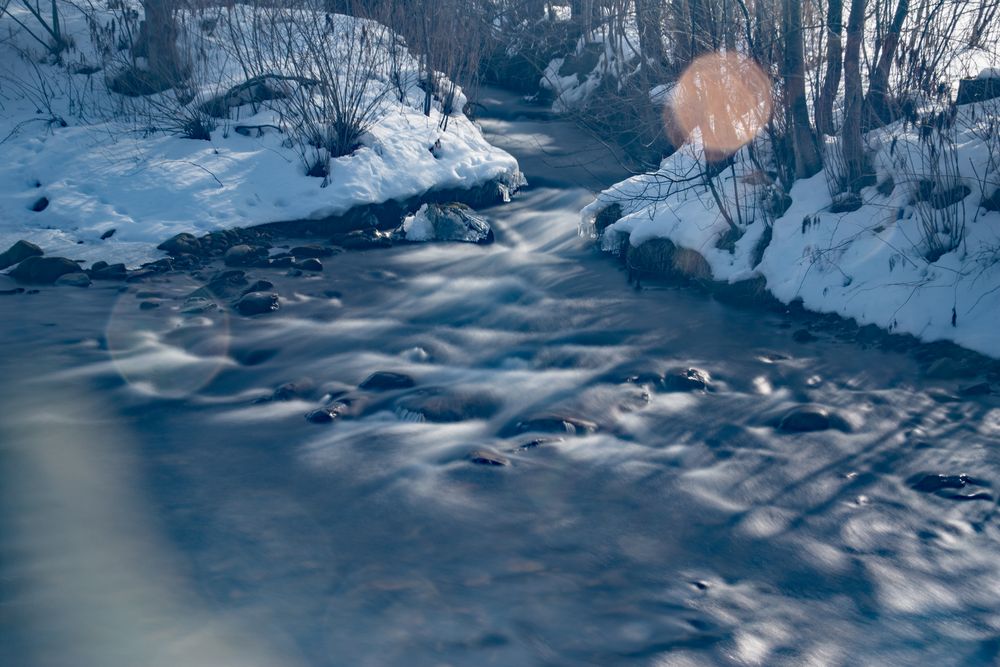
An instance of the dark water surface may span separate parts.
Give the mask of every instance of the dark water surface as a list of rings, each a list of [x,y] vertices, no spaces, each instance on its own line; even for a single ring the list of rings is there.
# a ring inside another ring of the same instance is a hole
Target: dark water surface
[[[277,271],[250,271],[275,283],[283,301],[280,313],[249,319],[230,313],[181,313],[182,297],[198,285],[180,277],[118,291],[116,284],[0,298],[0,664],[13,666],[260,665],[776,665],[995,664],[1000,646],[1000,560],[994,488],[1000,477],[1000,411],[996,398],[950,399],[962,382],[925,380],[912,356],[870,349],[829,336],[799,344],[785,316],[727,307],[683,288],[630,290],[618,268],[576,236],[577,213],[596,189],[623,176],[616,162],[566,124],[523,116],[512,98],[490,91],[484,129],[520,159],[532,186],[508,205],[487,211],[498,232],[494,246],[431,245],[344,254],[329,259],[321,276],[288,277]],[[840,429],[786,434],[772,423],[801,403],[825,405],[845,420]],[[711,377],[711,391],[675,392],[623,380],[676,367],[704,369]],[[357,384],[379,369],[409,374],[417,387],[385,392],[360,391]],[[311,424],[303,416],[340,396],[351,403],[332,424]],[[476,465],[468,457],[483,449],[510,465]],[[298,382],[298,394],[264,400],[287,382]],[[576,432],[548,433],[559,420],[576,421]],[[923,474],[970,475],[922,482]],[[142,312],[143,299],[162,305]]]

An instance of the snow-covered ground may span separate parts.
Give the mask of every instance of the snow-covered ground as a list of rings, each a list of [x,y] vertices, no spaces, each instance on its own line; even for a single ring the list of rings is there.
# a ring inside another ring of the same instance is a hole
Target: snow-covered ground
[[[486,142],[478,128],[461,113],[461,99],[443,130],[441,104],[436,100],[429,116],[423,114],[424,91],[418,86],[418,63],[405,49],[398,55],[404,92],[387,96],[378,111],[378,119],[354,154],[332,160],[329,180],[308,176],[299,152],[288,142],[287,117],[276,103],[232,108],[229,120],[221,120],[208,141],[186,139],[166,131],[149,131],[162,119],[165,112],[107,91],[108,57],[98,55],[85,15],[71,4],[60,2],[63,28],[75,44],[64,56],[65,65],[54,65],[9,16],[0,17],[0,138],[0,244],[4,249],[21,237],[37,243],[50,253],[88,260],[113,259],[133,264],[159,256],[154,245],[173,234],[339,214],[356,205],[408,198],[436,188],[468,188],[499,179],[516,185],[521,178],[515,158]],[[196,39],[202,56],[197,71],[201,86],[192,105],[247,79],[224,45],[226,20],[246,21],[245,9],[217,10],[216,24],[189,22],[193,26],[215,25],[213,30],[181,38]],[[236,131],[237,126],[284,126],[285,133],[269,127],[244,135]],[[11,13],[30,26],[31,16],[12,5]],[[106,67],[90,74],[71,73],[93,65]],[[111,14],[95,13],[98,24],[109,25]],[[43,211],[32,211],[43,197],[49,201]],[[171,106],[170,93],[153,98]],[[113,228],[117,233],[103,242],[100,237]],[[357,20],[337,16],[342,23]]]
[[[771,293],[785,303],[799,298],[809,310],[834,313],[929,341],[948,340],[993,357],[1000,354],[1000,213],[987,211],[979,204],[999,187],[996,148],[983,141],[988,125],[997,121],[997,101],[960,107],[949,147],[932,150],[912,126],[894,125],[867,138],[874,151],[878,185],[861,190],[862,206],[854,212],[831,212],[832,198],[824,174],[796,182],[791,191],[791,206],[771,223],[760,200],[771,188],[766,177],[742,159],[714,179],[714,184],[743,233],[731,251],[717,246],[729,227],[700,173],[698,139],[662,162],[659,172],[632,177],[601,193],[582,213],[581,234],[596,238],[595,217],[612,202],[621,204],[623,217],[605,230],[601,242],[605,250],[613,250],[626,240],[635,247],[652,238],[668,238],[678,246],[697,251],[707,260],[715,280],[733,283],[762,275]],[[966,226],[964,240],[954,249],[936,258],[923,231],[923,222]],[[932,202],[916,203],[921,179],[934,181],[935,194],[952,187],[967,187],[970,193],[957,203],[937,209]],[[756,266],[755,249],[770,226],[772,237]],[[928,157],[932,151],[940,159],[936,167]],[[737,207],[734,192],[743,198]],[[958,172],[949,176],[949,164]]]

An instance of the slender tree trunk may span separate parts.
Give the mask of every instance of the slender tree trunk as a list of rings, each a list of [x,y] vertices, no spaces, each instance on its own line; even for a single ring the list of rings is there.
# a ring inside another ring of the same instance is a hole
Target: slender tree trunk
[[[846,186],[853,192],[859,192],[867,171],[862,136],[862,82],[860,68],[860,53],[865,21],[866,0],[851,0],[850,15],[848,21],[844,60],[845,112],[842,130],[842,148],[846,171]]]
[[[644,61],[651,61],[655,63],[654,69],[662,66],[664,59],[662,32],[662,11],[660,0],[634,0],[636,19],[639,34],[640,50]]]
[[[184,74],[176,44],[178,33],[174,15],[174,3],[170,0],[142,0],[145,15],[142,35],[143,49],[148,62],[149,70],[157,80],[164,84],[174,85],[182,80]]]
[[[804,70],[804,51],[800,0],[784,0],[785,35],[784,44],[784,78],[787,109],[790,122],[789,128],[795,161],[795,173],[798,178],[807,178],[819,172],[822,167],[822,161],[817,148],[815,136],[811,126],[806,98]]]
[[[899,0],[891,23],[888,30],[878,62],[870,78],[867,102],[867,125],[872,126],[878,123],[887,124],[893,120],[893,114],[888,101],[888,82],[893,61],[899,45],[902,27],[909,9],[909,0]]]
[[[817,130],[824,134],[831,135],[835,134],[835,128],[833,112],[834,103],[840,86],[843,63],[842,35],[843,27],[843,0],[829,0],[827,15],[827,29],[828,35],[826,71],[823,82],[815,113]]]

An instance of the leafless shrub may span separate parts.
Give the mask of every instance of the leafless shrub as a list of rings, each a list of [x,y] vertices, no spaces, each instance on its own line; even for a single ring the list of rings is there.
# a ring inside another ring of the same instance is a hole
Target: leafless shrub
[[[383,25],[373,21],[346,19],[340,15],[325,13],[323,0],[304,0],[292,8],[272,3],[233,7],[226,14],[233,57],[248,79],[276,77],[283,82],[282,118],[309,174],[326,178],[331,159],[350,154],[358,147],[363,136],[380,119],[386,98],[392,95],[394,84],[392,52],[395,36]],[[397,70],[395,86],[399,89]]]

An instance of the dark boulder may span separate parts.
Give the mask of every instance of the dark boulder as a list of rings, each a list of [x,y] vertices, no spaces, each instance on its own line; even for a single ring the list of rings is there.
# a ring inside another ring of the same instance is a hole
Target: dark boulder
[[[484,393],[472,393],[447,391],[442,389],[426,389],[407,395],[396,404],[397,411],[409,414],[418,414],[428,421],[448,423],[476,419],[486,419],[491,417],[499,410],[500,404],[494,396]]]
[[[0,270],[6,269],[30,257],[45,255],[41,248],[33,243],[24,240],[20,240],[0,255]]]
[[[85,272],[79,271],[75,273],[68,273],[61,276],[55,281],[56,285],[64,286],[83,287],[89,287],[91,284],[91,279]]]
[[[705,371],[695,368],[680,368],[669,371],[664,377],[662,383],[663,389],[668,392],[682,392],[709,391],[711,388],[711,380],[709,374]]]
[[[668,277],[702,280],[712,279],[711,268],[703,256],[693,250],[676,246],[671,240],[662,238],[653,238],[637,246],[628,245],[626,249],[626,264],[630,271],[655,277]]]
[[[506,457],[499,453],[488,450],[481,449],[472,451],[467,455],[467,459],[473,464],[487,466],[507,466],[511,463]]]
[[[989,482],[963,474],[949,475],[930,473],[920,473],[908,479],[908,484],[912,489],[925,493],[933,494],[946,499],[962,501],[981,500],[992,501],[993,497],[989,492],[967,487],[990,487]]]
[[[371,391],[386,391],[412,388],[416,384],[413,378],[407,375],[400,373],[385,371],[378,371],[367,377],[359,386],[360,389]]]
[[[961,105],[978,102],[1000,97],[1000,77],[983,76],[978,78],[960,79],[959,86],[956,102],[957,105]]]
[[[225,266],[236,267],[245,267],[266,265],[268,252],[266,248],[252,246],[244,244],[240,244],[231,247],[225,252],[224,259]]]
[[[186,254],[197,255],[201,253],[202,249],[200,241],[194,235],[187,233],[180,233],[156,247],[174,257]]]
[[[322,272],[324,267],[320,260],[315,258],[308,258],[302,261],[293,263],[292,268],[304,271],[315,272]]]
[[[851,429],[843,418],[824,407],[813,405],[802,405],[791,409],[777,421],[777,429],[787,433],[798,433],[815,432],[833,429],[847,432]]]
[[[335,235],[330,241],[333,245],[338,246],[347,250],[362,250],[384,248],[392,247],[392,239],[390,235],[380,232],[375,229],[367,229],[365,230],[356,230]]]
[[[334,253],[334,249],[318,245],[308,245],[291,248],[290,255],[300,259],[315,258],[323,258],[332,256]]]
[[[266,280],[258,280],[242,291],[241,296],[243,296],[252,292],[268,292],[274,289],[274,284]]]
[[[110,265],[105,263],[99,262],[94,264],[88,273],[93,280],[107,280],[111,281],[124,280],[128,277],[128,272],[124,263],[118,263]]]
[[[541,415],[515,421],[507,425],[500,433],[503,438],[530,432],[553,433],[576,435],[583,435],[596,432],[599,428],[598,424],[589,420],[577,417],[564,415]]]
[[[71,260],[59,257],[46,257],[32,256],[22,261],[11,271],[9,275],[20,282],[35,284],[53,284],[63,275],[82,272],[80,266]]]
[[[273,293],[259,292],[251,292],[241,297],[235,304],[235,308],[241,315],[248,316],[252,316],[274,312],[280,309],[280,304],[278,295]]]

